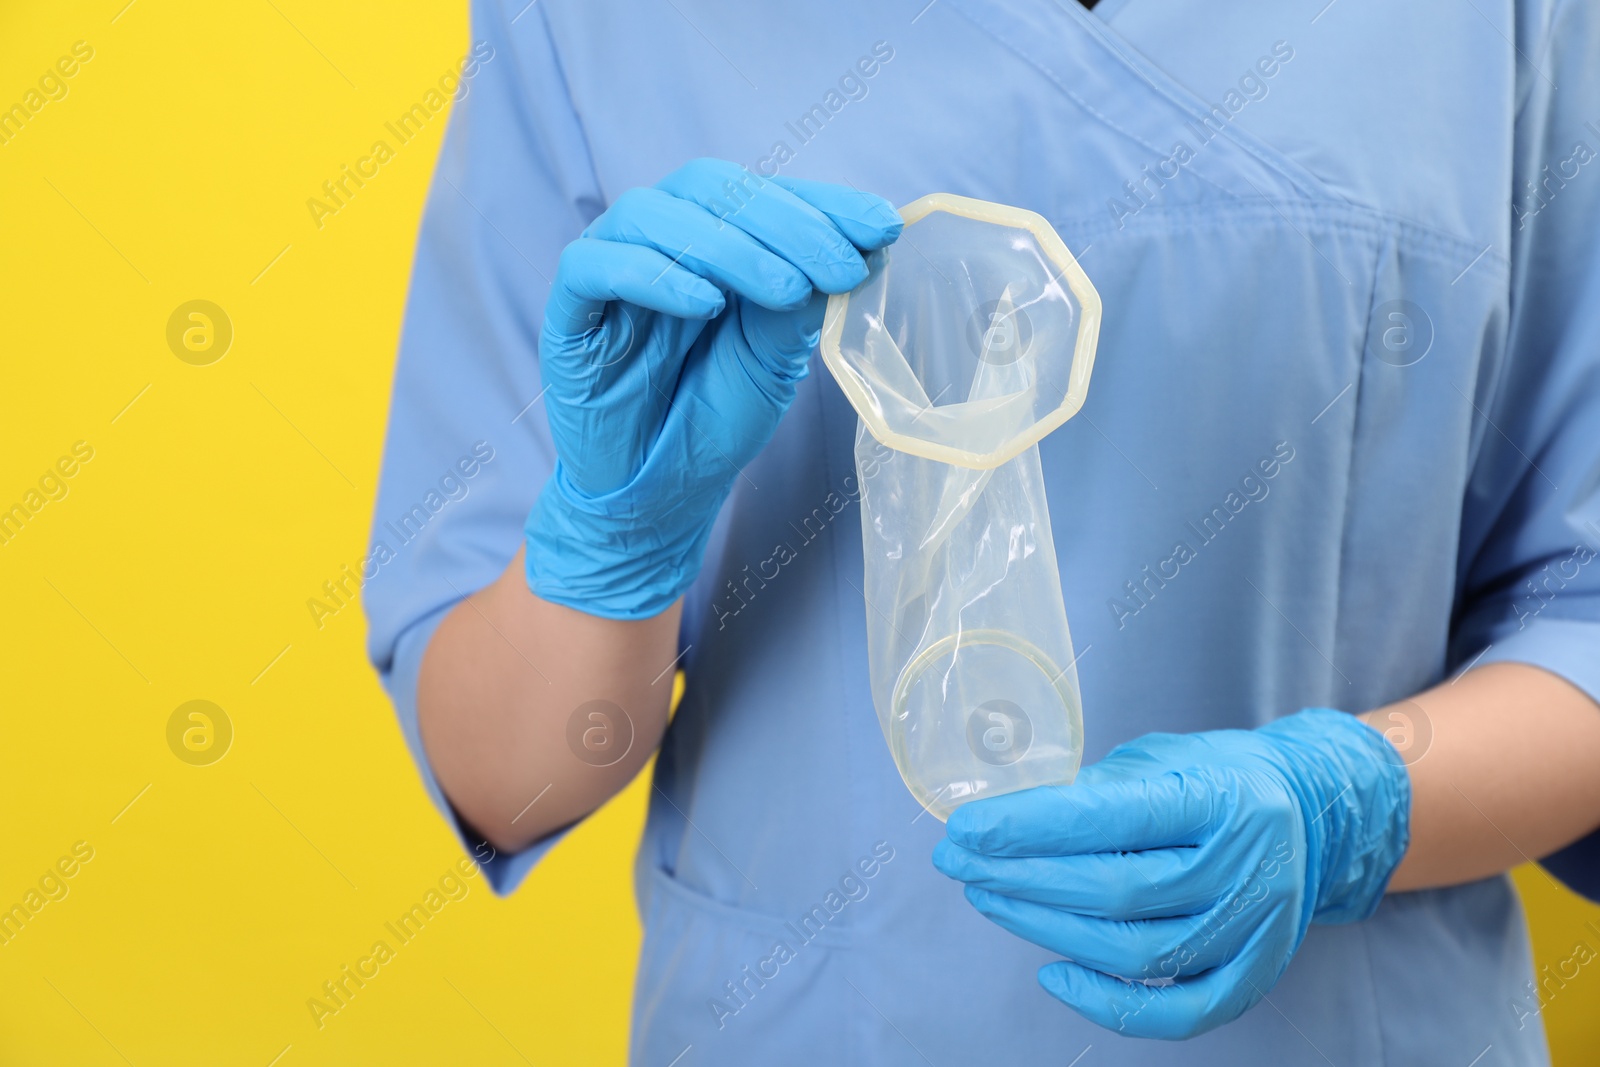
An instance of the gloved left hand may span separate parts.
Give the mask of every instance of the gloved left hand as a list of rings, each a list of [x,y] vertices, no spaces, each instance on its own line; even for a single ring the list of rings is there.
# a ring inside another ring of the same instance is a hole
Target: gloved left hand
[[[829,294],[848,292],[869,275],[862,253],[893,243],[904,224],[889,202],[850,187],[783,177],[764,179],[726,161],[703,159],[685,165],[652,188],[626,191],[563,251],[546,307],[539,348],[548,424],[559,461],[525,522],[527,584],[540,598],[610,619],[644,619],[666,611],[696,578],[715,521],[740,471],[766,446],[795,397],[816,346]]]
[[[1068,958],[1041,968],[1039,981],[1048,992],[1101,1026],[1136,1036],[1175,1039],[1194,1036],[1234,1019],[1265,996],[1284,971],[1311,923],[1348,923],[1373,913],[1409,842],[1410,786],[1404,762],[1381,734],[1345,712],[1312,708],[1257,729],[1147,735],[1118,747],[1069,786],[1046,786],[969,803],[954,811],[933,856],[938,870],[966,883],[966,897],[980,912],[1009,931]]]

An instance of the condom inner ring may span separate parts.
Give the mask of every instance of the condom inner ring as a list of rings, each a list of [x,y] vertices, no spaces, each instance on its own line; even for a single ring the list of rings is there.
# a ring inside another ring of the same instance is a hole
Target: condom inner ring
[[[1070,678],[1070,668],[1060,668],[1038,647],[1015,633],[996,629],[974,629],[946,636],[932,643],[908,663],[900,674],[891,696],[891,750],[899,763],[906,755],[906,739],[903,726],[908,721],[909,703],[913,689],[923,676],[943,660],[956,655],[965,647],[995,646],[1016,654],[1038,671],[1060,702],[1060,708],[1054,710],[1065,716],[1075,735],[1078,731],[1078,699]],[[918,796],[919,801],[931,809],[936,806],[936,798]],[[1030,712],[1046,712],[1041,708],[1034,708]],[[910,781],[914,793],[919,792]]]

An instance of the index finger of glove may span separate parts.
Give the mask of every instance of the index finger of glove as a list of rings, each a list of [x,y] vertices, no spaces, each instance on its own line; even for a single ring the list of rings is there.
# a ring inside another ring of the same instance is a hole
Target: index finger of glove
[[[867,267],[859,251],[824,212],[782,187],[725,161],[705,159],[691,162],[659,183],[657,188],[702,207],[751,236],[804,273],[815,288],[828,293],[845,293],[867,278]]]
[[[1164,774],[1156,777],[1102,781],[1087,785],[1045,786],[967,803],[951,814],[946,831],[951,841],[970,851],[1001,857],[1041,857],[1144,850],[1201,844],[1209,837],[1214,817],[1213,796],[1186,775]]]

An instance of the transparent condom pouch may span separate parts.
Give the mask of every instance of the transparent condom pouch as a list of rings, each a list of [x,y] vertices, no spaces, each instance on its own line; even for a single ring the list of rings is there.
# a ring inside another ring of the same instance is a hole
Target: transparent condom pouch
[[[1082,754],[1082,705],[1036,443],[1078,411],[1086,396],[1098,335],[1101,301],[1083,271],[1049,223],[1033,212],[946,194],[933,194],[902,209],[906,227],[896,244],[868,256],[869,276],[857,289],[829,300],[821,344],[825,361],[861,419],[855,444],[865,556],[864,591],[872,697],[894,760],[914,797],[941,820],[965,801],[1074,779]]]

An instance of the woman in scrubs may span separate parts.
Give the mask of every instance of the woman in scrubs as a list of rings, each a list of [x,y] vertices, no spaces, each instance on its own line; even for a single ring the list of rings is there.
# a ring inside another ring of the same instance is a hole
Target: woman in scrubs
[[[1165,1063],[1177,1038],[1188,1063],[1545,1064],[1526,928],[1506,870],[1531,859],[1593,894],[1600,799],[1600,350],[1600,11],[1582,1],[1186,5],[1172,0],[942,0],[904,5],[478,3],[472,20],[484,59],[453,113],[417,247],[374,529],[370,648],[434,801],[507,894],[559,839],[659,754],[636,882],[644,930],[631,1047],[636,1063]],[[851,409],[826,373],[810,373],[823,302],[864,278],[863,254],[903,238],[893,207],[935,190],[1020,206],[1049,219],[1093,279],[1106,307],[1093,387],[1082,413],[1039,445],[1085,707],[1086,767],[1075,784],[972,802],[940,826],[903,789],[870,706]],[[669,729],[669,692],[678,669],[688,685]]]

